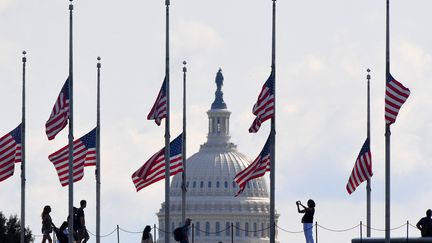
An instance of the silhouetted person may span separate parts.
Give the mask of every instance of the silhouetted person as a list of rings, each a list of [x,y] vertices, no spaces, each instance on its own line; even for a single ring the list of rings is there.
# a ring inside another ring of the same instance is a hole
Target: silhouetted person
[[[42,243],[44,243],[48,240],[49,243],[52,243],[52,240],[50,234],[52,233],[53,229],[53,225],[52,220],[49,214],[51,211],[51,209],[49,205],[46,205],[43,210],[42,215],[41,213],[42,223],[42,229],[41,229],[43,237],[42,238]]]
[[[191,223],[191,219],[190,218],[186,218],[185,223],[185,224],[182,228],[183,236],[181,241],[179,242],[182,243],[189,243],[189,238],[188,240],[190,227]]]
[[[426,217],[421,218],[417,224],[416,223],[417,228],[421,231],[421,236],[424,237],[432,237],[432,210],[430,209],[429,208],[426,212]]]
[[[76,226],[78,227],[76,227],[78,238],[78,243],[86,243],[89,239],[89,235],[86,229],[85,218],[84,209],[86,206],[86,202],[85,200],[81,200],[80,203],[80,207],[77,211],[77,218],[78,218]]]
[[[148,224],[144,229],[142,236],[142,238],[141,243],[153,243],[153,239],[152,236],[150,232],[151,232],[151,228]]]
[[[58,243],[68,243],[68,222],[64,221],[60,227],[61,228],[54,228],[54,229]]]
[[[306,243],[314,243],[313,234],[313,218],[315,211],[315,202],[311,199],[309,199],[307,203],[308,207],[306,207],[299,201],[296,202],[297,208],[299,213],[304,213],[304,217],[303,215],[301,222],[303,223],[303,228],[306,241]],[[302,208],[304,209],[300,209],[300,206],[304,207]]]

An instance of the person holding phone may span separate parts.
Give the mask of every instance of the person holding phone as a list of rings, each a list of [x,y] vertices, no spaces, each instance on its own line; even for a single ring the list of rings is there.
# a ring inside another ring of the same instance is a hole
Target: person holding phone
[[[302,204],[300,200],[296,202],[297,208],[299,213],[303,213],[304,215],[302,218],[301,222],[303,223],[303,228],[306,241],[306,243],[314,243],[313,234],[313,219],[315,211],[315,202],[311,199],[309,199],[307,203],[307,207]],[[299,208],[302,207],[303,209]]]

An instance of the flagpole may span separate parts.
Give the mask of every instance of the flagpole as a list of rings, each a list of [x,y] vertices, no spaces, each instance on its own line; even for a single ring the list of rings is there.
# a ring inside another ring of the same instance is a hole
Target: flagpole
[[[26,180],[25,169],[25,117],[25,84],[26,58],[26,51],[23,51],[22,64],[23,62],[22,79],[23,83],[22,84],[22,111],[21,134],[21,151],[22,149],[21,156],[21,216],[20,223],[21,221],[20,228],[21,226],[20,238],[20,242],[23,243],[25,242],[25,184]]]
[[[170,93],[169,86],[170,82],[169,69],[169,10],[170,0],[165,0],[166,10],[166,45],[165,70],[166,84],[165,91],[166,89],[167,108],[167,112],[165,126],[165,230],[164,228],[165,234],[165,243],[169,243],[170,239],[169,221],[170,217],[170,167],[169,165],[170,161]]]
[[[187,70],[186,65],[186,61],[183,61],[183,66],[184,64],[183,71],[183,121],[182,152],[183,163],[182,184],[182,222],[185,222],[186,214],[186,194],[187,190],[186,187],[186,74]]]
[[[275,129],[276,125],[276,70],[275,59],[276,39],[275,34],[276,36],[276,0],[272,0],[273,4],[272,13],[272,62],[271,66],[272,70],[273,87],[274,95],[274,109],[275,111],[271,120],[271,146],[270,156],[271,160],[270,165],[270,226],[271,224],[270,231],[270,243],[275,243],[276,228],[275,219],[275,154],[275,145],[276,133]]]
[[[101,58],[97,57],[98,62],[97,65],[97,115],[96,138],[96,243],[100,243],[100,188],[101,184],[100,171],[100,72],[101,64],[100,62]]]
[[[69,181],[68,185],[69,193],[69,222],[68,226],[70,234],[68,234],[68,242],[73,243],[73,234],[74,230],[73,225],[73,30],[73,7],[72,0],[70,0],[69,11],[69,44],[69,103],[70,101],[69,108],[69,136],[68,134],[69,146]]]
[[[390,125],[386,123],[385,140],[385,243],[390,243],[390,138],[391,136]],[[386,84],[389,79],[390,69],[390,51],[389,34],[390,36],[389,27],[390,16],[389,11],[389,0],[386,0]]]
[[[367,180],[366,188],[367,194],[367,224],[366,222],[367,228],[367,237],[371,237],[371,181],[369,177]],[[370,134],[370,79],[371,77],[369,73],[370,73],[370,69],[368,67],[367,72],[368,72],[367,77],[367,136],[370,145],[370,141],[371,137]]]

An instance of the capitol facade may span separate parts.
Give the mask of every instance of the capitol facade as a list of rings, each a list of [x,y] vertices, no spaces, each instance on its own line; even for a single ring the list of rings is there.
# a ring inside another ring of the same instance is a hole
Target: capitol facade
[[[244,191],[238,196],[234,197],[240,188],[233,180],[236,174],[246,168],[252,161],[237,150],[237,146],[230,141],[229,120],[231,113],[224,102],[222,93],[223,77],[220,69],[216,76],[217,89],[215,95],[215,99],[207,113],[209,121],[207,141],[201,146],[199,151],[188,158],[186,162],[186,217],[192,219],[193,227],[190,233],[189,241],[192,243],[192,233],[195,243],[216,243],[220,242],[227,243],[232,241],[232,236],[235,243],[269,243],[270,221],[269,217],[270,211],[269,194],[264,176],[248,182]],[[170,187],[170,221],[171,232],[177,227],[183,225],[182,218],[182,176],[181,172],[173,177]],[[165,204],[162,202],[162,206],[157,214],[158,218],[159,228],[164,228],[165,222]],[[159,232],[158,242],[161,243],[165,241],[163,232]],[[276,213],[276,224],[278,218]],[[169,241],[174,242],[173,238]]]

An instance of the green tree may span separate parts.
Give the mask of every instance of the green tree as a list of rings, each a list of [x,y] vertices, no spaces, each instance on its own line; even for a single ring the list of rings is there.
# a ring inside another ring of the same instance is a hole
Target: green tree
[[[17,216],[18,215],[11,215],[8,220],[0,210],[0,243],[20,243],[20,231],[21,233],[20,221]],[[34,242],[34,238],[30,229],[26,227],[25,232],[25,243]]]

